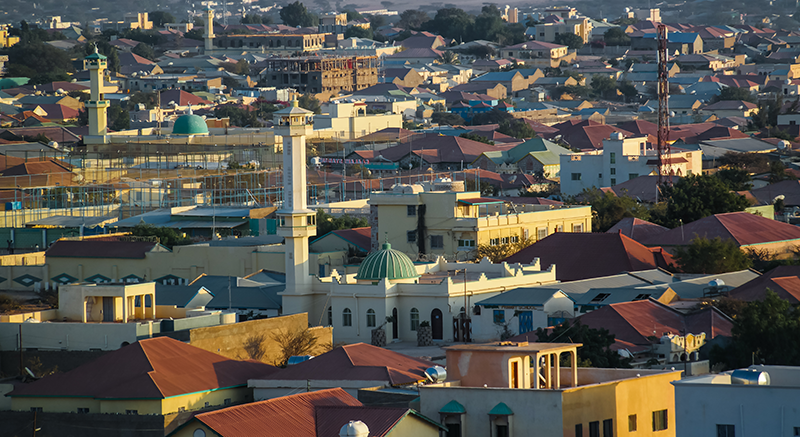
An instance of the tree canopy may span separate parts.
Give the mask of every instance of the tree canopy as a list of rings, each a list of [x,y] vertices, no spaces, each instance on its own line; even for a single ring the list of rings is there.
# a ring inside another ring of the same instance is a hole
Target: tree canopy
[[[151,224],[138,224],[130,230],[133,236],[153,236],[158,238],[159,243],[171,249],[175,246],[191,244],[191,239],[180,234],[174,228],[162,227],[158,227]]]
[[[423,24],[422,29],[437,32],[446,38],[451,38],[460,41],[469,41],[475,38],[470,37],[469,33],[472,29],[474,22],[474,17],[463,10],[458,8],[444,8],[437,11],[433,19]]]
[[[736,244],[733,240],[723,240],[718,237],[711,239],[696,236],[689,246],[677,248],[674,255],[678,266],[684,273],[692,273],[715,274],[743,270],[751,267],[751,260]]]
[[[616,196],[612,193],[593,188],[594,189],[584,189],[581,193],[582,203],[587,203],[591,205],[593,214],[592,227],[592,232],[605,232],[611,228],[622,219],[628,217],[635,217],[644,220],[650,220],[650,213],[647,207],[641,204],[634,199],[628,196]]]
[[[409,9],[404,11],[400,14],[400,19],[396,26],[406,29],[416,30],[420,29],[422,25],[426,22],[430,20],[429,15],[425,12],[421,10],[413,10]]]
[[[338,217],[334,217],[320,209],[321,210],[317,210],[317,237],[325,235],[330,232],[336,230],[349,229],[369,226],[367,219],[355,217],[345,214]]]
[[[576,34],[567,32],[568,33],[561,33],[555,36],[554,43],[559,44],[566,46],[570,49],[579,49],[583,47],[584,43],[583,38]]]
[[[159,28],[163,27],[166,23],[175,23],[176,21],[174,16],[168,12],[164,11],[153,11],[148,13],[148,18],[152,21],[155,28]]]
[[[303,27],[313,27],[318,25],[319,21],[316,15],[308,11],[304,4],[299,1],[296,1],[287,5],[282,8],[279,13],[282,20],[286,25],[294,27],[298,26]]]
[[[630,368],[631,358],[624,358],[615,351],[608,348],[615,343],[615,336],[605,329],[594,329],[582,324],[579,320],[564,322],[555,327],[549,332],[539,327],[535,333],[539,342],[582,343],[582,347],[578,348],[578,365],[582,367],[613,368]]]
[[[229,118],[231,126],[247,127],[245,126],[254,127],[260,127],[264,125],[258,120],[256,112],[248,109],[241,108],[235,105],[223,105],[217,107],[214,112],[214,116],[217,118]]]
[[[432,122],[442,125],[448,125],[453,126],[466,124],[465,120],[459,115],[448,112],[434,112],[432,115]]]
[[[719,95],[714,97],[712,101],[732,100],[739,101],[745,101],[755,103],[756,99],[753,95],[749,89],[745,88],[729,87],[724,87],[721,91]]]
[[[321,110],[321,106],[320,102],[317,98],[310,94],[302,94],[298,100],[298,106],[310,111],[314,112],[315,114],[319,114]]]
[[[661,225],[672,228],[715,214],[742,211],[751,205],[745,197],[731,191],[722,179],[712,175],[690,175],[679,180],[674,185],[662,187],[663,196],[667,202],[667,207]]]
[[[0,50],[0,54],[7,54],[9,59],[5,66],[5,72],[8,76],[27,77],[31,79],[29,84],[41,84],[56,81],[70,81],[68,73],[73,71],[73,66],[67,53],[41,41],[36,40],[27,42],[20,42],[11,47]]]
[[[616,27],[610,29],[604,33],[604,40],[607,46],[627,46],[631,44],[631,38],[620,28]]]

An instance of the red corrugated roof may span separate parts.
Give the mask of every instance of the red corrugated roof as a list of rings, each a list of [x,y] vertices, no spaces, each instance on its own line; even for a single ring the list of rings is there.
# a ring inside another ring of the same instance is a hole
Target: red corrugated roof
[[[356,228],[332,231],[334,234],[347,241],[369,252],[371,245],[371,227],[362,227],[360,228]]]
[[[254,361],[236,361],[167,337],[158,337],[139,341],[112,352],[66,373],[56,374],[26,385],[17,386],[10,396],[91,397],[101,399],[157,399],[222,388],[246,385],[248,379],[278,372],[278,368]]]
[[[706,217],[647,239],[644,243],[650,246],[671,246],[688,245],[697,236],[712,239],[718,237],[724,240],[733,240],[740,246],[782,241],[800,240],[800,227],[777,221],[746,212],[732,212]]]
[[[277,374],[269,375],[261,379],[276,380],[304,380],[315,379],[360,381],[358,380],[379,381],[386,381],[393,385],[409,384],[426,379],[425,370],[434,365],[434,363],[363,343],[343,346],[304,362],[289,367]]]
[[[674,262],[671,256],[657,248],[648,248],[622,234],[557,232],[547,237],[507,258],[505,262],[530,264],[535,258],[539,258],[542,268],[548,268],[551,264],[556,264],[556,276],[558,280],[569,281],[607,276],[627,272],[669,267]]]
[[[668,231],[670,229],[647,221],[632,217],[623,218],[623,219],[607,231],[607,233],[621,233],[624,235],[637,241]]]
[[[729,293],[730,297],[749,302],[764,299],[767,288],[778,294],[779,297],[793,304],[800,303],[800,266],[780,266],[736,288]]]

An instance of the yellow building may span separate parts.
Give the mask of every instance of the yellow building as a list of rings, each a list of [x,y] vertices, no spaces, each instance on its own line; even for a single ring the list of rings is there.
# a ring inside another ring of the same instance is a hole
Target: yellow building
[[[348,141],[388,128],[403,128],[403,116],[399,113],[367,114],[367,103],[362,102],[356,103],[342,103],[329,103],[323,104],[321,109],[322,113],[313,117],[314,133],[320,136],[330,137]],[[397,110],[393,105],[392,110]]]
[[[680,371],[634,369],[577,368],[576,357],[578,344],[505,342],[490,344],[467,344],[446,347],[447,381],[419,387],[421,411],[424,415],[440,420],[454,435],[465,437],[482,436],[529,436],[531,429],[544,436],[676,436],[674,387],[670,383],[680,379]],[[565,359],[570,364],[562,368]]]
[[[585,232],[591,230],[591,208],[587,206],[514,204],[498,198],[482,198],[478,192],[465,192],[423,191],[421,185],[397,186],[392,192],[372,193],[369,203],[376,212],[370,216],[373,229],[372,249],[376,250],[378,244],[387,238],[395,250],[399,250],[415,258],[419,253],[433,257],[440,255],[462,259],[473,259],[475,249],[481,245],[498,245],[516,242],[521,238],[538,241],[555,232]]]
[[[590,41],[592,27],[591,23],[587,17],[572,15],[573,16],[561,18],[558,22],[548,22],[541,24],[534,25],[535,32],[530,35],[535,41],[551,42],[555,42],[556,36],[560,34],[571,33],[579,36],[586,42]]]
[[[247,380],[276,372],[278,368],[258,362],[232,360],[167,337],[158,337],[138,341],[65,373],[55,374],[28,384],[18,385],[10,394],[13,411],[36,411],[42,413],[66,413],[140,415],[163,415],[212,407],[236,404],[251,401],[253,396],[247,386]]]
[[[10,36],[9,33],[11,26],[7,24],[2,24],[4,25],[0,25],[0,48],[10,47],[14,45],[19,42],[20,38],[16,36]]]

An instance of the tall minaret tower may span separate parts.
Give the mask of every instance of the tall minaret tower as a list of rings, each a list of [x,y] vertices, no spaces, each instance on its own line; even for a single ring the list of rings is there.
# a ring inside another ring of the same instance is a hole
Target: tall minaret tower
[[[278,220],[278,234],[285,238],[285,253],[286,293],[302,294],[311,293],[311,280],[309,268],[309,252],[308,248],[309,238],[316,235],[316,213],[307,208],[306,147],[304,137],[312,132],[312,112],[299,107],[295,98],[288,107],[274,113],[275,135],[283,138],[283,189],[284,197],[282,206],[276,213]],[[288,309],[284,303],[284,312]]]
[[[103,144],[107,142],[107,109],[110,105],[110,101],[104,100],[103,90],[104,80],[104,71],[107,67],[107,57],[99,53],[95,45],[95,52],[85,58],[87,67],[90,74],[90,100],[85,103],[89,118],[89,125],[88,136],[84,136],[84,141],[95,144]]]
[[[205,21],[204,52],[207,53],[211,52],[213,50],[214,28],[214,12],[210,7],[205,10]]]

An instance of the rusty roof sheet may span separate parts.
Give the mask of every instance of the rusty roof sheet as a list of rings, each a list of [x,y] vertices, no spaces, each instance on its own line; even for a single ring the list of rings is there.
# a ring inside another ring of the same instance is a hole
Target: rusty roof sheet
[[[638,241],[669,230],[669,229],[651,222],[632,217],[626,217],[621,220],[606,232],[609,233],[621,233],[626,236],[635,240]]]
[[[556,276],[559,281],[569,281],[614,275],[619,273],[669,267],[674,262],[671,256],[657,248],[649,248],[622,234],[557,232],[518,252],[504,260],[509,263],[529,263],[540,257],[541,267],[546,268],[553,264],[557,265]]]
[[[267,375],[261,379],[274,380],[304,380],[315,379],[360,381],[358,380],[381,381],[387,381],[392,385],[400,385],[412,383],[426,379],[425,370],[434,365],[434,363],[363,343],[357,343],[343,346],[304,362],[289,367],[276,374]]]
[[[788,301],[793,304],[800,303],[800,266],[779,266],[761,276],[757,277],[746,283],[741,285],[730,292],[728,296],[748,302],[764,299],[767,288],[776,293],[781,298]]]
[[[35,382],[16,388],[9,396],[88,397],[99,399],[159,399],[191,393],[246,385],[248,379],[261,375],[276,373],[279,369],[263,363],[252,361],[236,361],[167,337],[159,337],[142,340],[112,352],[68,372],[49,376]]]
[[[744,246],[783,241],[800,240],[800,227],[781,222],[746,212],[734,212],[718,214],[700,219],[685,225],[654,236],[642,242],[649,246],[671,246],[688,245],[696,236],[711,239],[718,237],[724,240],[734,240],[738,246]]]

